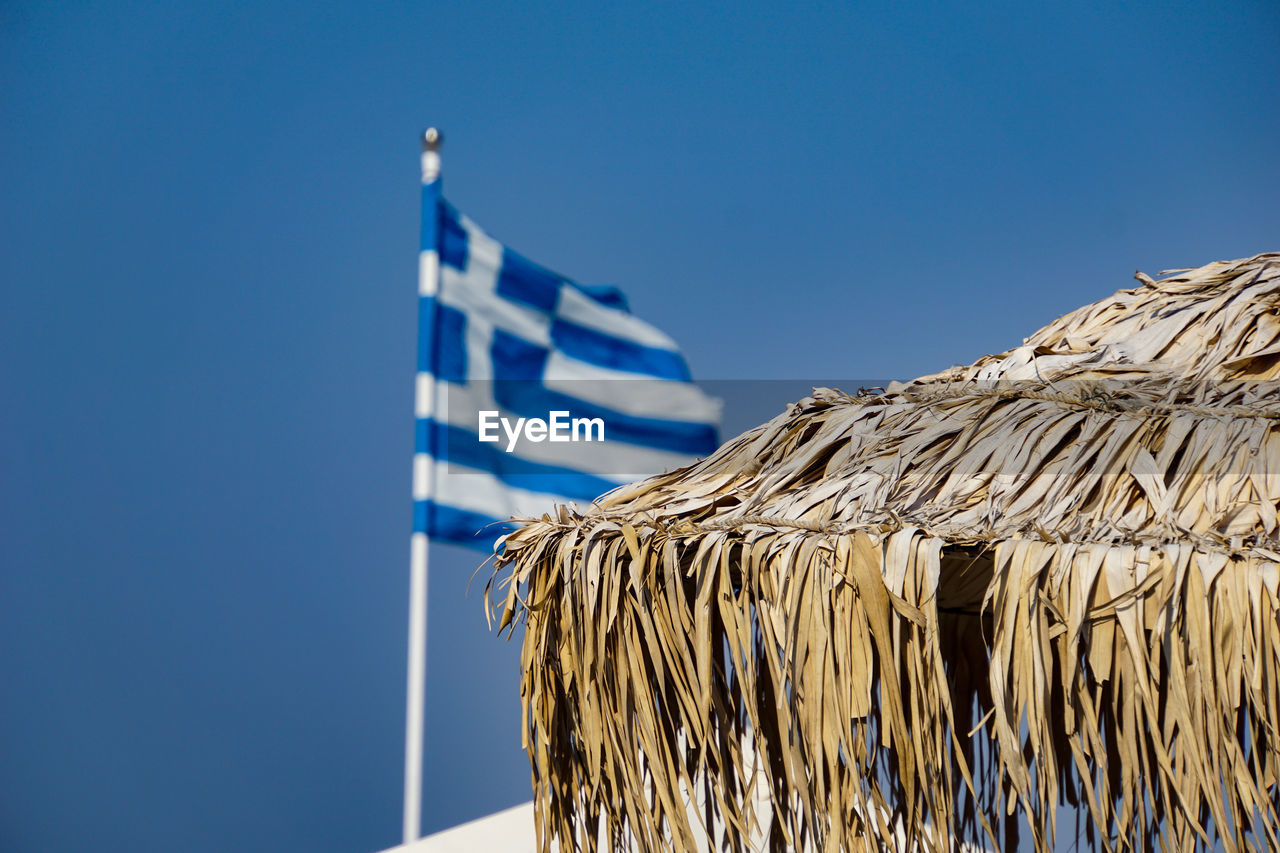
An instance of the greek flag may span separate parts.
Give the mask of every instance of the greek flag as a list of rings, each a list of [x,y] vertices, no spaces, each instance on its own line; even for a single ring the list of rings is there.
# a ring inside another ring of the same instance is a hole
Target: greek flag
[[[511,527],[502,523],[511,516],[536,517],[563,503],[586,504],[619,485],[692,462],[716,448],[720,405],[693,384],[685,362],[672,338],[631,314],[618,289],[580,285],[549,271],[500,244],[441,198],[439,177],[424,168],[416,437],[414,476],[415,531],[433,539],[487,550]]]

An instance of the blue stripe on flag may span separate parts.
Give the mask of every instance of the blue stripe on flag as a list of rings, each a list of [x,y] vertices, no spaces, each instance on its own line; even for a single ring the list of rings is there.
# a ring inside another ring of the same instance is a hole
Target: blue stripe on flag
[[[420,227],[420,247],[422,251],[436,250],[440,216],[440,211],[437,201],[439,197],[439,187],[437,182],[424,184],[421,191],[422,213]]]
[[[551,343],[567,355],[578,360],[620,371],[643,374],[654,377],[684,381],[692,381],[687,366],[679,353],[624,340],[557,318],[551,328]]]
[[[467,319],[464,313],[452,307],[438,303],[436,307],[435,350],[436,375],[439,379],[452,382],[466,383],[468,362],[466,347],[466,337]],[[424,297],[422,301],[430,301],[431,297]],[[430,370],[421,366],[419,370]]]
[[[511,250],[504,247],[502,265],[497,284],[497,293],[504,297],[548,313],[555,309],[563,279]]]
[[[514,530],[516,525],[501,519],[426,501],[415,501],[415,519],[420,516],[425,518],[429,507],[432,520],[431,539],[475,549],[487,553],[491,552],[496,539]],[[415,525],[415,532],[421,532]]]
[[[515,380],[539,383],[542,379],[545,366],[549,353],[546,349],[499,329],[494,329],[490,356],[493,363],[493,376],[495,380]]]
[[[617,487],[619,483],[573,469],[528,460],[503,449],[504,438],[494,443],[481,442],[477,434],[461,428],[424,419],[418,419],[416,447],[423,448],[434,438],[434,458],[491,474],[507,485],[525,490],[562,496],[565,500],[590,501]],[[451,476],[472,476],[465,473],[458,473]],[[416,452],[427,453],[431,451],[421,449]]]
[[[452,206],[442,202],[441,206],[440,240],[439,251],[441,264],[450,266],[461,271],[466,269],[469,252],[467,233],[462,227],[459,213]]]
[[[413,514],[413,532],[418,533],[426,533],[430,532],[430,511],[432,507],[428,501],[419,500],[415,500]]]
[[[630,313],[629,304],[625,294],[617,288],[609,285],[585,285],[569,282],[577,290],[603,306],[621,311],[625,313]]]
[[[417,418],[415,422],[415,454],[424,454],[434,458],[443,458],[444,436],[439,429],[431,429],[432,425],[442,426],[428,418]]]

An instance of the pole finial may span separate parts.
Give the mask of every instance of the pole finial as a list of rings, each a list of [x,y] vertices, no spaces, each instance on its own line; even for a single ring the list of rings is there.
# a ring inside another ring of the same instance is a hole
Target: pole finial
[[[434,182],[439,179],[441,165],[440,148],[443,142],[443,136],[437,128],[432,127],[427,129],[422,135],[422,153],[421,157],[422,179],[424,184]]]

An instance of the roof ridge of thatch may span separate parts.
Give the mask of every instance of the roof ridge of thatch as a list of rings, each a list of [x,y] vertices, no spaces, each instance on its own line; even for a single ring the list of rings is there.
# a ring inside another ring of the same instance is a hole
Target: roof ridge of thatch
[[[735,515],[729,514],[701,522],[658,519],[627,514],[589,511],[584,514],[569,509],[567,515],[557,520],[524,518],[516,520],[524,524],[535,524],[548,530],[594,532],[609,528],[621,531],[625,526],[638,533],[643,530],[679,538],[693,539],[704,534],[758,528],[771,532],[800,532],[822,536],[845,536],[857,533],[884,536],[908,529],[917,530],[926,535],[946,540],[956,546],[984,548],[1001,541],[1033,541],[1053,545],[1069,544],[1084,547],[1121,548],[1155,548],[1190,545],[1200,551],[1219,555],[1226,559],[1251,559],[1280,562],[1280,542],[1258,542],[1239,537],[1227,538],[1210,534],[1182,533],[1176,537],[1157,535],[1143,531],[1129,531],[1121,538],[1100,539],[1080,538],[1069,539],[1057,538],[1044,528],[1027,531],[1027,535],[1011,535],[991,529],[977,530],[967,527],[932,524],[928,520],[886,510],[879,516],[856,521],[814,521],[762,514]]]
[[[1125,378],[1133,371],[1149,373],[1167,372],[1185,379],[1280,378],[1280,253],[1262,253],[1249,258],[1214,263],[1156,280],[1137,272],[1140,287],[1121,290],[1060,317],[1024,339],[1021,346],[915,380],[913,384],[963,380],[1016,380],[1074,378]],[[1200,340],[1187,333],[1201,325],[1206,333]]]
[[[769,515],[807,522],[860,524],[883,516],[916,518],[922,526],[953,531],[967,529],[975,539],[1040,535],[1063,541],[1123,541],[1143,532],[1160,541],[1204,537],[1205,542],[1248,536],[1264,547],[1280,548],[1280,524],[1267,507],[1280,496],[1280,453],[1276,402],[1251,399],[1245,382],[1187,396],[1199,401],[1141,399],[1142,386],[1137,383],[1102,399],[1030,389],[974,388],[938,393],[912,388],[876,399],[830,394],[808,398],[768,423],[730,441],[697,465],[615,490],[584,513],[646,515],[696,524],[738,514]],[[1237,445],[1257,448],[1251,456],[1233,453]],[[1216,498],[1205,494],[1205,483],[1215,483]]]
[[[1058,391],[1052,383],[1013,383],[972,381],[966,383],[946,384],[942,387],[908,385],[876,396],[837,394],[843,397],[843,401],[855,405],[886,405],[892,393],[920,404],[976,398],[1036,400],[1102,412],[1123,413],[1141,417],[1165,417],[1175,414],[1194,414],[1213,417],[1280,419],[1280,399],[1259,400],[1252,406],[1224,405],[1201,405],[1193,403],[1174,403],[1151,400],[1136,401],[1123,387],[1108,386],[1100,382],[1073,383],[1068,390]],[[832,389],[814,389],[818,392]]]

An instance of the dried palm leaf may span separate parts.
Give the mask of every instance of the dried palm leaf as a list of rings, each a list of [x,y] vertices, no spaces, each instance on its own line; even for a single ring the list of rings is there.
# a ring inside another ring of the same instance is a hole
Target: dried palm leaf
[[[641,850],[690,850],[712,830],[724,849],[954,850],[958,839],[1015,846],[1020,824],[1036,850],[1052,850],[1061,802],[1083,809],[1092,842],[1105,850],[1280,848],[1280,531],[1280,394],[1280,254],[1174,272],[1070,313],[1031,336],[1021,347],[872,395],[821,390],[697,464],[617,490],[587,510],[527,521],[502,546],[503,626],[524,622],[522,712],[533,772],[540,846],[595,849],[601,822],[606,840],[630,837]],[[683,805],[695,792],[705,810],[694,820]]]

